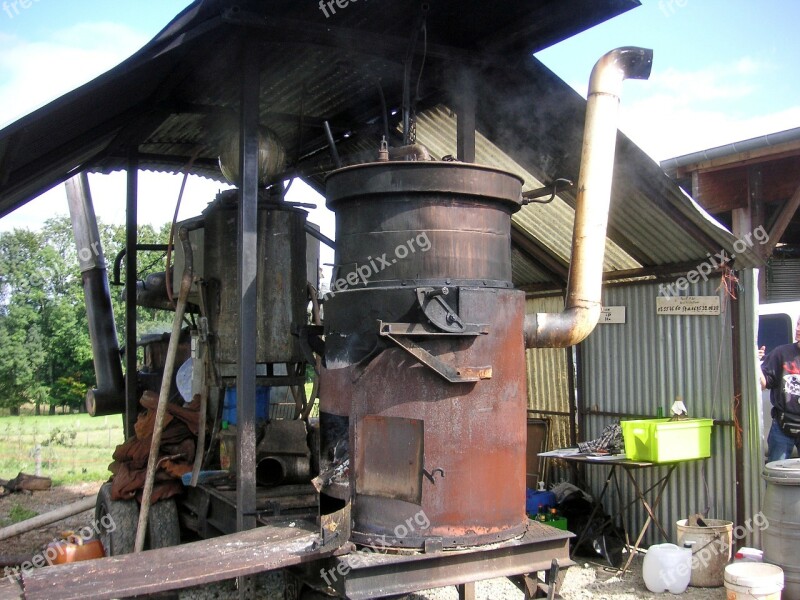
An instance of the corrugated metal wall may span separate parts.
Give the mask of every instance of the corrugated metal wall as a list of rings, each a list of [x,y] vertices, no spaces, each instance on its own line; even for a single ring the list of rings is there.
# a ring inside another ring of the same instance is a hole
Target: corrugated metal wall
[[[626,306],[626,324],[599,325],[582,346],[580,376],[581,406],[591,410],[582,420],[585,439],[597,437],[605,425],[616,420],[612,413],[655,417],[658,405],[668,409],[675,397],[682,396],[692,416],[710,417],[730,423],[714,426],[712,434],[712,456],[709,460],[683,464],[678,467],[658,509],[658,516],[670,536],[675,536],[675,520],[708,510],[711,518],[735,521],[735,471],[733,411],[731,316],[723,297],[723,310],[720,316],[660,316],[656,314],[657,283],[607,287],[604,292],[604,306]],[[747,428],[745,453],[751,454],[746,472],[746,510],[750,516],[759,505],[760,455],[753,448],[749,425],[754,414],[750,408],[758,403],[745,396],[747,416],[743,425]],[[752,295],[740,292],[740,314],[749,314],[750,332],[745,331],[740,351],[751,362],[742,389],[752,386],[755,394],[755,340],[752,328],[755,312]],[[720,280],[716,279],[690,286],[688,295],[717,296]],[[638,531],[648,515],[638,504],[629,511],[626,526],[631,532]],[[640,470],[636,476],[646,489],[667,472],[664,467]],[[586,467],[593,492],[599,494],[608,467]],[[651,527],[645,539],[645,545],[662,541]],[[621,481],[623,497],[633,498],[633,490],[627,481]],[[606,510],[615,508],[615,499],[609,495]],[[752,272],[746,275],[748,285],[752,285]]]
[[[526,351],[527,365],[528,399],[529,416],[548,420],[550,424],[549,432],[548,449],[573,446],[570,439],[569,400],[570,387],[567,354],[571,349],[532,349]],[[526,300],[526,313],[562,312],[564,303],[562,296]]]
[[[767,296],[766,301],[771,302],[794,301],[800,298],[800,259],[788,259],[774,258],[769,261],[766,273],[766,290]]]

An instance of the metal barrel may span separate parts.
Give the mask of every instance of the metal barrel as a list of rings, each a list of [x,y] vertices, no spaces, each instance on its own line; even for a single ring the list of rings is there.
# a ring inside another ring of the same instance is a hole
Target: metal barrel
[[[297,338],[291,335],[292,323],[305,324],[307,298],[305,212],[276,202],[259,201],[257,228],[258,233],[257,318],[257,363],[289,363],[303,361],[303,356]],[[233,190],[221,194],[205,212],[204,277],[209,284],[210,306],[209,323],[218,340],[217,356],[223,376],[235,376],[235,365],[238,359],[237,343],[239,311],[237,287],[236,246],[238,223],[237,192]]]
[[[752,523],[761,529],[764,561],[780,566],[784,573],[784,598],[800,598],[800,556],[797,551],[800,540],[800,459],[788,459],[769,463],[764,467],[762,476],[766,483],[766,488],[761,513],[759,513],[760,523],[753,518]]]
[[[521,180],[513,174],[483,166],[436,162],[390,162],[369,164],[337,170],[328,177],[326,190],[327,206],[336,213],[337,251],[331,291],[410,280],[439,279],[503,282],[511,282],[510,237],[511,214],[520,208]]]

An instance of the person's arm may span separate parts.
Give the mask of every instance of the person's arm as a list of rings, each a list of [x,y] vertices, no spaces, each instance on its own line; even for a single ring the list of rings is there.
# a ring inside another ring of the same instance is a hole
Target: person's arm
[[[759,374],[761,390],[771,389],[775,386],[779,376],[780,369],[782,362],[781,354],[779,348],[775,348],[764,357],[760,365]]]

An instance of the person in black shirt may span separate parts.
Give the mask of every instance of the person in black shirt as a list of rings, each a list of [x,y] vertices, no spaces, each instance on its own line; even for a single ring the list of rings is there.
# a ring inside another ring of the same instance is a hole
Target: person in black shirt
[[[779,346],[763,357],[761,368],[761,389],[770,389],[772,423],[768,437],[768,462],[790,458],[795,447],[800,450],[800,320],[797,321],[795,333],[795,343]]]

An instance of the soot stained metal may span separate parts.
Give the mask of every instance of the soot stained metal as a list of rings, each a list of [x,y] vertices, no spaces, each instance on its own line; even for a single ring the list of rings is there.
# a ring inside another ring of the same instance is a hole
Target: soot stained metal
[[[346,443],[351,450],[350,491],[353,509],[352,541],[367,546],[380,544],[408,548],[475,546],[509,539],[524,533],[526,390],[524,348],[575,345],[591,333],[599,317],[601,279],[616,134],[616,117],[622,80],[648,77],[653,53],[639,48],[620,48],[602,57],[592,72],[577,200],[572,264],[564,313],[525,316],[525,295],[511,284],[511,215],[522,206],[521,180],[512,174],[475,164],[427,161],[384,161],[339,169],[327,177],[327,206],[336,213],[337,245],[333,279],[349,283],[336,289],[325,305],[326,366],[321,375],[323,450]],[[422,509],[431,523],[424,531],[397,529]],[[414,239],[428,242],[428,250],[414,249]],[[368,268],[379,256],[384,269]]]

